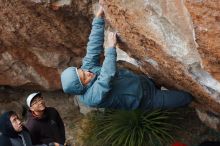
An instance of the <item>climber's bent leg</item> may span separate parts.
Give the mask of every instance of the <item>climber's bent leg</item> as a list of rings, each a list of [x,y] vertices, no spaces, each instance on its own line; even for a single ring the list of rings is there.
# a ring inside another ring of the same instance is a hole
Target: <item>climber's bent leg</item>
[[[187,106],[191,101],[193,97],[192,95],[184,91],[170,90],[157,90],[154,96],[152,99],[151,105],[153,109],[158,109],[156,108],[165,109],[170,109],[180,107]]]

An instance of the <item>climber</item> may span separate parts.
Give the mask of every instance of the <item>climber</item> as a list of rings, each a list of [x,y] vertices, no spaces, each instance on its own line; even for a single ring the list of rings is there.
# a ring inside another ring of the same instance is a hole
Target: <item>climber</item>
[[[36,92],[29,95],[26,100],[28,108],[29,108],[27,115],[27,121],[25,125],[30,132],[32,141],[34,145],[38,145],[45,144],[51,146],[63,146],[65,142],[65,130],[63,122],[58,112],[55,108],[51,107],[46,107],[44,99],[41,93],[40,92]]]
[[[85,104],[91,107],[105,108],[118,109],[123,109],[128,110],[139,109],[146,110],[159,108],[162,109],[167,109],[179,107],[188,105],[192,99],[192,95],[188,93],[183,91],[171,90],[161,90],[155,86],[154,82],[146,76],[134,74],[133,72],[123,69],[117,69],[116,64],[116,55],[117,34],[110,32],[107,38],[107,50],[105,55],[105,59],[102,65],[99,62],[99,55],[103,52],[104,30],[104,11],[101,5],[93,21],[91,33],[89,37],[89,41],[87,45],[87,53],[83,60],[82,68],[70,67],[64,70],[61,75],[61,81],[64,92],[69,94],[80,95],[80,101]]]
[[[22,123],[17,114],[13,111],[9,111],[2,114],[0,118],[0,146],[32,146],[32,144],[29,132],[27,130],[22,124]]]

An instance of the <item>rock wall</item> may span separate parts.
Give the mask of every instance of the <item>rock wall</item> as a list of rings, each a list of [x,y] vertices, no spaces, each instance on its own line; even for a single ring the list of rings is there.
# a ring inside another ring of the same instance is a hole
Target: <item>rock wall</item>
[[[90,29],[91,19],[93,15],[92,8],[92,2],[88,0],[84,1],[77,0],[72,2],[70,6],[63,7],[57,11],[54,11],[47,5],[35,3],[28,0],[15,0],[11,1],[5,0],[0,0],[0,54],[0,85],[37,89],[52,90],[56,90],[61,88],[60,83],[60,72],[64,68],[73,64],[80,66],[82,56],[84,56],[88,36]]]
[[[220,108],[220,78],[219,62],[220,48],[220,19],[220,1],[196,0],[138,0],[134,1],[130,0],[123,1],[119,0],[105,0],[105,5],[104,5],[108,20],[113,28],[121,33],[121,48],[138,61],[143,71],[150,76],[163,85],[170,88],[176,88],[188,91],[194,95],[196,99],[195,107],[204,112],[208,111],[217,116],[219,116]]]

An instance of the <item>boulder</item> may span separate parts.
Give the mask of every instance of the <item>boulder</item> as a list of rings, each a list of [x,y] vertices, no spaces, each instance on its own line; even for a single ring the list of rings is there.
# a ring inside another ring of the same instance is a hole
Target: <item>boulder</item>
[[[107,19],[113,28],[120,33],[121,43],[121,48],[125,51],[132,57],[139,62],[139,65],[143,71],[150,76],[158,83],[170,89],[174,88],[187,91],[194,95],[195,99],[193,106],[203,112],[207,112],[219,117],[220,109],[220,72],[219,67],[220,43],[220,1],[196,0],[175,0],[171,1],[165,0],[125,0],[104,0],[104,7]]]
[[[80,66],[81,60],[85,53],[85,49],[90,29],[91,19],[93,15],[91,1],[73,1],[70,6],[65,6],[56,11],[52,9],[47,5],[27,0],[13,0],[15,1],[2,0],[0,3],[0,15],[1,19],[0,32],[0,85],[18,87],[27,89],[56,90],[61,89],[60,78],[60,72],[65,68],[72,65]]]

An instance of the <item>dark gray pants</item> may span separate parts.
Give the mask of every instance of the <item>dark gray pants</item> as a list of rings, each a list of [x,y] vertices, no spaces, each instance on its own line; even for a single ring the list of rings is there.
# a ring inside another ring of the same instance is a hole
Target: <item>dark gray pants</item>
[[[152,100],[150,105],[149,106],[154,109],[158,108],[165,109],[170,109],[174,108],[181,107],[188,105],[191,101],[192,99],[192,95],[188,93],[183,91],[167,90],[157,90],[155,96],[153,96],[151,100]]]
[[[193,97],[192,95],[184,91],[176,90],[161,90],[155,86],[154,82],[148,78],[145,78],[144,82],[144,87],[146,91],[144,96],[140,104],[140,109],[146,110],[153,109],[171,109],[179,107],[187,106],[191,101]]]

